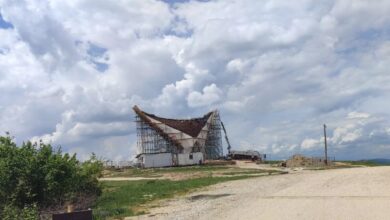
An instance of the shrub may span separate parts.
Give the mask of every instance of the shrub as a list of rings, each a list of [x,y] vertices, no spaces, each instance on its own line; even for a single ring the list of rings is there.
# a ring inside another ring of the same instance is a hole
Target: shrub
[[[27,206],[21,209],[20,208],[7,204],[2,211],[2,215],[1,216],[3,220],[37,220],[39,219],[39,215],[37,206],[35,204],[30,206]]]
[[[27,142],[18,147],[11,137],[7,134],[7,136],[0,137],[0,219],[5,219],[4,214],[11,215],[14,210],[31,210],[31,207],[35,207],[40,210],[57,210],[63,208],[66,203],[77,203],[76,208],[87,208],[101,192],[101,188],[98,181],[100,175],[103,167],[102,163],[93,154],[91,159],[82,163],[77,160],[75,155],[63,154],[60,148],[55,150],[50,144]]]

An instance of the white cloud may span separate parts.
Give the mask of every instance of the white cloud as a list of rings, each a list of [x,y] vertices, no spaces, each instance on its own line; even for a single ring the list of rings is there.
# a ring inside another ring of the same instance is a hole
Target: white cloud
[[[307,150],[315,148],[318,148],[320,145],[320,141],[315,139],[304,139],[301,144],[302,149]]]
[[[389,28],[390,24],[390,3],[386,1],[326,1],[302,0],[291,2],[275,0],[210,1],[206,2],[191,1],[169,5],[162,1],[142,0],[109,2],[85,0],[65,1],[16,1],[0,0],[1,16],[14,25],[13,29],[0,29],[0,131],[11,131],[19,140],[44,138],[70,151],[85,155],[94,150],[114,159],[133,151],[135,140],[132,105],[137,104],[148,111],[168,117],[192,117],[203,114],[213,108],[219,108],[234,148],[246,148],[239,143],[255,143],[253,147],[285,158],[295,152],[319,154],[316,145],[321,139],[323,122],[328,125],[330,144],[338,155],[352,158],[389,156],[390,140],[388,131],[390,78],[388,71],[390,60]],[[98,65],[103,65],[107,68],[103,72]]]
[[[361,129],[358,126],[357,128],[357,124],[347,124],[340,127],[338,127],[334,130],[334,134],[332,138],[332,142],[336,144],[344,144],[350,142],[352,142],[356,140],[360,137],[361,137],[362,133]]]
[[[369,118],[370,116],[370,114],[361,112],[352,112],[348,113],[348,114],[347,118],[352,119],[362,119]]]
[[[203,88],[203,93],[198,92],[194,91],[190,93],[189,94],[187,98],[188,104],[191,107],[195,107],[208,106],[217,102],[221,99],[222,92],[214,83],[210,85]]]

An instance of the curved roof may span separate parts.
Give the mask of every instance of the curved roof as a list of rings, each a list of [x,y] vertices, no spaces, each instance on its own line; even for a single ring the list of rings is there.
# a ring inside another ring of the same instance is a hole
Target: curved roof
[[[153,114],[148,113],[141,111],[137,106],[133,106],[135,107],[133,108],[138,115],[143,114],[160,122],[189,135],[192,137],[197,137],[204,126],[206,125],[207,121],[212,114],[214,112],[210,112],[199,118],[185,119],[171,119],[167,118],[159,117]]]

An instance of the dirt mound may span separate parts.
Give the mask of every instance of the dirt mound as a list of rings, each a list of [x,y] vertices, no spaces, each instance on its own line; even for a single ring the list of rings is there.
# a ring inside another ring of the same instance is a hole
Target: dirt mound
[[[325,162],[324,158],[320,157],[305,157],[304,155],[296,154],[298,155],[293,155],[290,159],[286,161],[286,166],[289,167],[319,167],[327,165],[325,163]],[[329,166],[331,162],[332,161],[328,161]]]

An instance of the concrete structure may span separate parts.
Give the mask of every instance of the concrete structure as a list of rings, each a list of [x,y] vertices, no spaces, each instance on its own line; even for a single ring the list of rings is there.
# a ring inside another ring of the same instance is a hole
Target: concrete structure
[[[200,152],[196,152],[194,153],[189,153],[177,154],[178,158],[178,165],[182,166],[189,165],[202,164],[204,160],[203,154]]]
[[[186,165],[202,163],[206,159],[217,159],[223,156],[221,133],[221,124],[218,111],[212,111],[199,118],[185,119],[171,119],[159,117],[155,115],[147,113],[134,106],[133,109],[136,113],[137,133],[137,144],[139,152],[138,161],[142,166],[147,167],[174,166],[181,165]],[[171,156],[167,156],[169,153]]]
[[[143,168],[160,167],[166,167],[173,166],[172,154],[170,153],[159,153],[155,154],[139,154],[137,157],[138,161]]]
[[[186,153],[176,154],[168,153],[146,154],[139,154],[137,157],[139,163],[142,168],[164,167],[176,166],[184,166],[202,164],[204,161],[203,154],[200,152],[197,152],[193,153]]]

